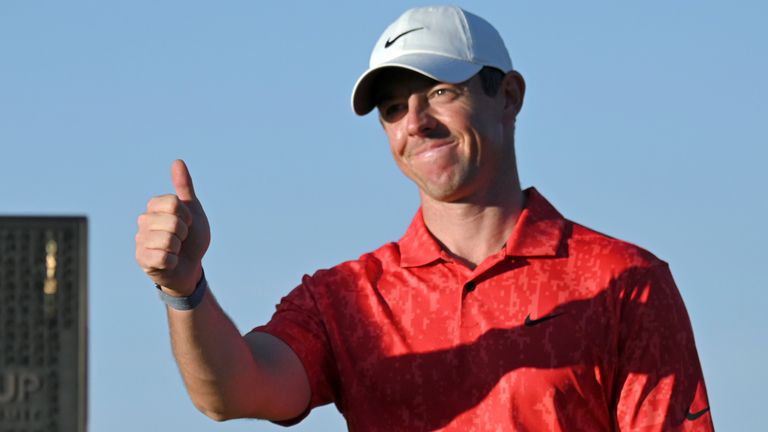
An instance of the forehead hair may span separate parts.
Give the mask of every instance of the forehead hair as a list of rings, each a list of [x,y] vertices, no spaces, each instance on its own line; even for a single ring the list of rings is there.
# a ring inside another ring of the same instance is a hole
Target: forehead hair
[[[438,84],[438,81],[407,69],[395,67],[383,69],[376,77],[373,83],[374,95],[374,101],[376,105],[384,98],[393,96],[389,94],[385,94],[386,83],[391,82],[408,75],[415,75],[424,78],[424,86],[432,86]],[[465,81],[465,83],[476,77],[479,77],[482,89],[485,94],[490,97],[495,97],[500,88],[505,75],[501,70],[493,67],[485,66],[476,74]]]

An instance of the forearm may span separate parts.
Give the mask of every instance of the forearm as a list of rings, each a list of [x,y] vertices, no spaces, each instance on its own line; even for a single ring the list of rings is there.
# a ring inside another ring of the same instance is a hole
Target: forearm
[[[235,417],[234,413],[242,410],[243,400],[249,397],[240,387],[237,382],[249,382],[255,366],[247,347],[233,323],[220,308],[212,294],[208,292],[201,303],[193,311],[178,311],[167,307],[173,352],[188,391],[193,402],[200,410],[210,417],[219,420]]]
[[[206,415],[218,421],[234,418],[258,418],[272,420],[287,420],[299,415],[307,408],[311,395],[308,378],[301,362],[289,346],[279,339],[266,333],[252,332],[243,337],[209,291],[193,310],[183,311],[168,308],[168,317],[174,355],[193,403]]]
[[[241,417],[256,417],[269,418],[270,414],[264,393],[269,390],[259,383],[267,383],[247,344],[235,326],[218,304],[210,291],[197,307],[190,311],[180,311],[168,308],[168,318],[174,355],[193,403],[203,412],[213,419],[220,420]]]

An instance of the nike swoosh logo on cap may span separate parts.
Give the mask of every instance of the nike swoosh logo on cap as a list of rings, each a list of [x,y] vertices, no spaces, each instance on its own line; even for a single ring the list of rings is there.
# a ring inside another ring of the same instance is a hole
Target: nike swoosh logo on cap
[[[697,419],[702,416],[710,410],[709,406],[695,413],[691,413],[689,410],[686,414],[686,419],[692,421]]]
[[[525,318],[524,324],[528,327],[532,327],[557,317],[564,314],[566,312],[558,312],[560,313],[555,313],[536,319],[531,319],[530,314]]]
[[[385,42],[384,48],[388,48],[396,41],[403,36],[410,33],[420,30],[424,29],[424,27],[419,27],[417,28],[411,29],[399,34],[394,39],[390,39],[388,38]]]

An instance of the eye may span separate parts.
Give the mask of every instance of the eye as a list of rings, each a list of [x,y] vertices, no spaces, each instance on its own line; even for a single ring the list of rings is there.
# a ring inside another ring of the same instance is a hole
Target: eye
[[[439,101],[449,101],[453,100],[458,97],[460,93],[459,89],[452,87],[444,86],[433,89],[429,94],[429,99]]]
[[[390,123],[397,121],[403,117],[407,111],[407,106],[405,103],[397,101],[392,101],[384,103],[379,106],[380,115],[383,121]]]

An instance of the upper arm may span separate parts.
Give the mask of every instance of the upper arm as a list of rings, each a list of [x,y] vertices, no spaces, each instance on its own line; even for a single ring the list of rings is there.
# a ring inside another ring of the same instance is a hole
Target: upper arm
[[[273,420],[279,420],[292,419],[300,416],[306,411],[309,405],[311,393],[309,379],[302,363],[297,355],[285,342],[274,336],[263,332],[254,331],[245,335],[244,338],[252,354],[260,372],[261,385],[270,391],[262,392],[263,398],[261,402],[267,416],[262,418]]]
[[[338,372],[338,364],[335,359],[333,344],[327,328],[333,326],[332,313],[328,313],[315,299],[319,298],[328,300],[329,296],[322,292],[318,293],[325,286],[317,287],[312,277],[304,276],[302,283],[281,300],[269,322],[265,325],[256,327],[246,337],[246,341],[258,362],[265,362],[267,370],[272,370],[275,377],[279,377],[278,381],[274,383],[280,393],[281,404],[292,408],[289,412],[283,410],[281,418],[291,421],[280,423],[285,425],[297,423],[314,407],[333,402],[340,403]],[[281,393],[291,393],[290,397]]]
[[[647,430],[673,430],[678,431],[701,430],[711,430],[711,417],[690,415],[701,412],[709,407],[703,378],[689,318],[684,304],[666,264],[661,263],[636,273],[636,277],[628,278],[627,294],[621,320],[621,330],[619,354],[618,399],[616,408],[617,422],[621,430],[634,430],[642,426]]]

